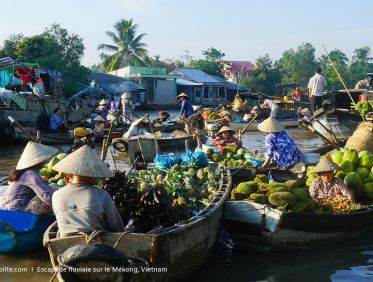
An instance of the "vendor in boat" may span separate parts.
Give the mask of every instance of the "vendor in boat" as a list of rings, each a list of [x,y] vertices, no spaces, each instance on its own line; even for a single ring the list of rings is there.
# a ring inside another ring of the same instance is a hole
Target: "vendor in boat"
[[[96,113],[104,118],[105,121],[108,113],[108,110],[106,104],[107,104],[105,99],[102,99],[99,104],[99,105],[96,109],[95,111]]]
[[[159,123],[161,124],[165,122],[172,122],[171,117],[170,119],[170,114],[168,112],[164,111],[160,111],[159,114],[159,118],[156,119],[152,122],[155,123]]]
[[[231,144],[234,145],[238,146],[242,146],[242,142],[237,138],[234,136],[235,132],[231,127],[227,126],[223,126],[218,132],[214,141],[210,142],[214,145],[218,145],[218,150],[220,150],[220,152],[223,148],[223,146]]]
[[[123,136],[123,138],[127,139],[136,136],[145,135],[149,135],[152,134],[148,132],[145,128],[146,124],[144,120],[150,115],[146,114],[144,117],[137,120],[133,122],[128,130]]]
[[[276,102],[270,99],[265,99],[263,103],[262,105],[261,103],[261,108],[270,108],[271,110],[270,117],[277,118],[277,115],[280,108],[279,107],[276,103]]]
[[[290,95],[293,100],[296,101],[300,101],[305,97],[305,93],[298,87],[296,87],[291,93]]]
[[[94,133],[96,137],[100,137],[104,135],[105,130],[105,126],[104,122],[105,122],[104,118],[99,115],[94,119],[95,122]]]
[[[114,115],[116,113],[117,109],[116,102],[115,102],[113,97],[110,97],[110,108],[109,112]]]
[[[54,113],[51,118],[50,121],[50,131],[54,133],[62,132],[66,132],[67,130],[66,124],[62,118],[62,111],[60,108],[56,108],[54,111]]]
[[[305,109],[301,109],[299,112],[302,117],[300,120],[308,121],[308,123],[311,119],[312,115],[311,111],[307,108],[303,108]]]
[[[277,165],[282,168],[287,168],[291,167],[297,163],[301,161],[301,153],[293,139],[288,136],[282,124],[275,118],[270,117],[258,125],[258,129],[263,132],[267,134],[265,141],[266,150],[265,153],[265,159],[264,163],[262,167],[265,169],[272,163]]]
[[[336,179],[334,176],[334,171],[342,169],[333,163],[333,162],[326,158],[321,158],[319,162],[313,170],[313,173],[316,173],[320,176],[314,179],[309,188],[310,196],[314,199],[322,199],[329,198],[346,197],[352,199],[353,197],[350,191],[341,179]]]
[[[121,101],[123,117],[123,122],[126,124],[131,124],[132,120],[132,108],[131,93],[127,92],[125,92],[121,97]]]
[[[52,168],[69,176],[64,178],[67,185],[55,192],[52,198],[53,210],[55,213],[60,236],[64,237],[81,232],[89,234],[96,230],[103,230],[111,232],[122,232],[124,228],[121,218],[110,196],[106,191],[93,186],[96,179],[101,178],[108,178],[114,175],[107,166],[96,154],[89,146],[86,145],[68,156]]]
[[[6,191],[5,199],[0,209],[26,212],[38,215],[46,214],[52,212],[52,195],[55,191],[43,180],[39,174],[39,170],[43,167],[44,163],[54,155],[58,153],[58,150],[51,147],[30,141],[26,146],[19,160],[15,170],[10,173],[8,180],[10,183]]]
[[[185,120],[190,126],[186,125],[185,126],[185,130],[189,133],[191,133],[191,129],[190,127],[194,122],[193,114],[195,113],[195,112],[191,103],[189,99],[189,96],[184,93],[182,93],[177,96],[177,99],[180,101],[181,107],[180,111],[179,116],[185,119]]]

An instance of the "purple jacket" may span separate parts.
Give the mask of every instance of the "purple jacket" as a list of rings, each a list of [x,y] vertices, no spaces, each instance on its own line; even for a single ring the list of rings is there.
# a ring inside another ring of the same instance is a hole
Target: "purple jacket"
[[[30,200],[36,195],[45,203],[51,206],[52,204],[52,194],[56,191],[49,187],[46,182],[42,180],[37,170],[32,169],[28,169],[22,173],[22,174],[17,180],[11,183],[7,189],[7,192],[5,196],[5,199],[2,205],[2,209],[9,210],[21,211],[25,209]]]

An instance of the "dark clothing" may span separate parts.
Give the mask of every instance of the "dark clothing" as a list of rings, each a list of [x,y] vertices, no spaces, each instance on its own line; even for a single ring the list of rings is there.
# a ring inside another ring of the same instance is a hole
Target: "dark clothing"
[[[180,115],[184,117],[184,118],[188,118],[190,116],[195,112],[189,99],[184,99],[183,101],[182,99],[181,106]]]
[[[311,108],[313,114],[314,112],[322,107],[323,97],[324,96],[318,96],[312,95],[311,98],[310,103],[311,101]]]

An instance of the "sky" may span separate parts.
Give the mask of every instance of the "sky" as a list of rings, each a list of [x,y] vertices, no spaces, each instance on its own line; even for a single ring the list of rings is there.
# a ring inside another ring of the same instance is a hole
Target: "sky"
[[[323,55],[322,43],[328,50],[341,49],[350,59],[355,48],[369,46],[373,50],[373,22],[370,18],[373,10],[373,0],[356,0],[352,1],[342,0],[276,0],[175,0],[64,0],[60,1],[42,0],[36,2],[19,0],[17,1],[2,1],[0,23],[0,45],[10,34],[22,33],[26,36],[36,35],[42,32],[53,23],[59,23],[70,32],[78,34],[83,38],[86,49],[82,63],[88,67],[99,62],[97,45],[101,43],[112,44],[105,32],[113,29],[113,24],[122,18],[131,19],[139,25],[138,32],[147,34],[143,40],[148,46],[149,56],[160,55],[161,59],[170,58],[179,58],[187,49],[194,58],[200,58],[202,50],[212,47],[222,50],[226,55],[225,60],[246,60],[255,62],[256,58],[267,53],[274,59],[279,59],[285,50],[296,47],[305,42],[310,42],[316,49],[316,56]]]

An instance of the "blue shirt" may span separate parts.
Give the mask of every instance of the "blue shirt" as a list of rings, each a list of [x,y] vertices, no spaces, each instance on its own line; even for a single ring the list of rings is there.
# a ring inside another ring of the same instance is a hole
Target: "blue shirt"
[[[188,99],[184,99],[183,101],[182,99],[181,106],[180,115],[184,117],[185,118],[187,118],[193,114],[194,114],[194,110],[191,103]]]
[[[59,126],[64,126],[65,124],[61,116],[57,114],[53,114],[55,115],[52,115],[50,122],[50,129],[55,130],[53,131],[57,131]]]
[[[267,135],[265,139],[266,150],[265,157],[271,159],[272,162],[276,162],[281,168],[287,168],[301,161],[301,152],[297,147],[294,141],[289,137],[285,131],[281,132]]]

